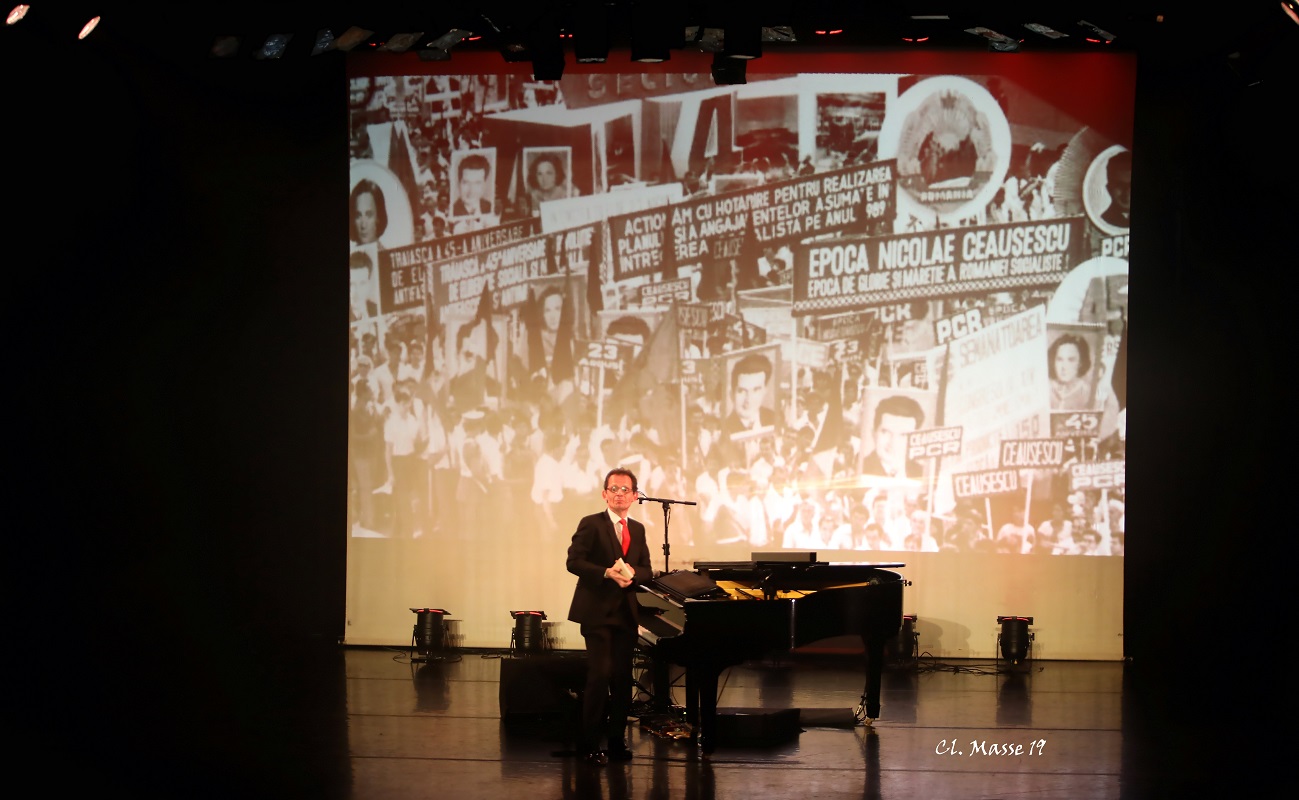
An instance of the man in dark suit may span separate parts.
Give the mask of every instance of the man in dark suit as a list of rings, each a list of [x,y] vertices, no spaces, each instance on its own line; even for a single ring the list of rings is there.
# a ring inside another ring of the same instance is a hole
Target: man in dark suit
[[[751,353],[740,359],[732,370],[730,382],[731,388],[732,411],[722,422],[720,433],[726,458],[733,467],[742,468],[747,467],[757,454],[759,446],[757,437],[761,432],[774,433],[777,420],[776,412],[764,405],[773,370],[771,360],[759,353]]]
[[[1132,158],[1130,151],[1124,150],[1112,156],[1106,163],[1106,172],[1107,180],[1106,189],[1110,197],[1111,203],[1101,215],[1103,221],[1112,226],[1125,229],[1130,227],[1130,213]]]
[[[457,167],[457,186],[458,196],[452,207],[452,217],[478,216],[492,213],[492,202],[486,198],[488,180],[491,173],[491,163],[487,157],[480,153],[472,153],[462,158]]]
[[[363,251],[356,251],[350,255],[350,321],[354,322],[379,316],[377,306],[371,298],[373,289],[373,264],[369,255]]]
[[[653,578],[644,525],[626,516],[637,495],[636,476],[628,469],[614,468],[605,477],[603,495],[607,510],[584,517],[578,524],[567,554],[567,571],[579,576],[567,619],[579,623],[586,644],[588,671],[583,702],[582,727],[578,743],[579,755],[589,763],[601,766],[611,760],[630,760],[632,755],[625,742],[625,731],[633,687],[632,666],[638,627],[635,586]],[[601,738],[607,739],[608,751],[599,749]]]
[[[874,414],[873,436],[874,450],[864,458],[860,471],[863,475],[893,477],[919,478],[923,476],[923,469],[919,463],[907,458],[906,449],[907,436],[924,424],[924,411],[916,399],[903,395],[894,395],[881,400],[876,407]]]

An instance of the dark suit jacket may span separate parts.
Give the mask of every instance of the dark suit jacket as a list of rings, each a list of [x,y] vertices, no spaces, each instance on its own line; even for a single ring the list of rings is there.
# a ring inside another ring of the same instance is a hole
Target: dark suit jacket
[[[606,510],[583,518],[578,524],[568,551],[567,570],[579,577],[567,618],[582,625],[607,625],[635,627],[637,618],[636,585],[647,582],[653,577],[644,525],[628,517],[630,544],[626,557],[621,553],[620,538]],[[604,578],[603,572],[621,557],[634,571],[633,585],[624,590],[612,580]]]

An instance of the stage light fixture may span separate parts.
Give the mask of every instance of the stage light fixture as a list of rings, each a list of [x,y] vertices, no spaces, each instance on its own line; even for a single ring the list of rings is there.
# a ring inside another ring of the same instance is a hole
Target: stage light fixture
[[[1090,35],[1086,37],[1088,41],[1097,42],[1102,42],[1106,44],[1112,43],[1117,36],[1085,20],[1080,20],[1076,23],[1081,27],[1088,31]]]
[[[735,85],[746,84],[747,80],[746,70],[747,62],[742,59],[734,59],[719,53],[715,53],[713,59],[711,70],[715,85]]]
[[[225,35],[216,37],[210,50],[211,55],[216,58],[233,58],[237,53],[241,43],[240,37],[234,36]]]
[[[30,9],[30,5],[24,4],[18,4],[9,13],[6,19],[6,24],[13,25],[22,20],[26,15]]]
[[[913,615],[904,615],[898,634],[885,643],[884,658],[887,663],[911,662],[917,658],[918,650],[918,633],[916,629],[917,616]]]
[[[631,60],[644,63],[660,63],[670,60],[670,51],[673,38],[670,27],[678,22],[671,10],[642,2],[634,4],[630,11]],[[684,36],[684,27],[679,35]]]
[[[579,11],[572,26],[575,59],[579,63],[607,63],[609,47],[608,22],[603,5],[594,8],[585,8]]]
[[[899,37],[905,44],[920,44],[941,39],[951,28],[950,18],[945,15],[911,15],[907,19],[902,20],[898,29]]]
[[[557,23],[552,20],[538,21],[528,32],[528,49],[531,54],[534,79],[552,81],[560,80],[563,74],[565,62],[562,33]]]
[[[702,52],[713,53],[720,53],[724,45],[725,31],[720,28],[715,28],[695,26],[690,26],[685,29],[685,38],[687,43]]]
[[[761,38],[762,42],[774,42],[793,43],[797,42],[796,34],[791,26],[765,26],[761,28]]]
[[[1018,664],[1026,660],[1029,656],[1034,635],[1028,628],[1034,621],[1032,616],[997,616],[997,622],[1001,627],[1001,631],[998,637],[999,650],[1002,657],[1013,664]]]
[[[990,50],[997,52],[1018,52],[1021,41],[991,29],[981,26],[964,29],[966,32],[986,39]]]
[[[761,37],[762,29],[758,26],[750,24],[730,24],[725,30],[722,42],[722,54],[726,57],[745,60],[759,58],[762,54]]]
[[[331,29],[319,29],[316,34],[311,54],[312,56],[316,56],[328,51],[335,49],[335,37]]]
[[[255,58],[260,60],[281,58],[289,42],[292,38],[293,34],[287,33],[278,33],[269,35],[263,44],[254,55]]]
[[[418,58],[425,61],[442,61],[450,59],[450,51],[457,44],[474,36],[472,31],[456,28],[452,28],[446,33],[438,37],[417,51]]]
[[[1068,34],[1061,32],[1043,24],[1037,23],[1025,23],[1024,27],[1047,38],[1055,40],[1064,38],[1068,38]]]
[[[546,648],[543,622],[546,618],[546,614],[542,611],[511,611],[511,616],[514,620],[515,624],[512,634],[510,649],[512,653],[524,655],[542,653]]]
[[[416,615],[416,621],[413,629],[412,642],[415,653],[411,658],[412,662],[417,662],[435,660],[446,651],[445,618],[450,612],[444,609],[430,608],[410,608]]]
[[[1299,0],[1281,0],[1282,11],[1296,24],[1299,24]]]
[[[511,39],[504,39],[498,48],[504,61],[508,63],[518,63],[531,61],[532,55],[526,43],[521,40]]]
[[[374,31],[355,26],[351,26],[334,41],[334,49],[345,51],[350,51],[370,38],[374,33]]]
[[[660,63],[670,60],[670,53],[664,41],[647,32],[639,33],[633,32],[632,36],[631,57],[633,61],[644,63]]]
[[[86,39],[97,27],[101,20],[101,16],[95,16],[85,23],[77,37],[80,41]]]
[[[423,30],[416,32],[406,32],[396,33],[389,37],[387,41],[377,49],[383,52],[400,53],[405,52],[415,45],[424,34]]]

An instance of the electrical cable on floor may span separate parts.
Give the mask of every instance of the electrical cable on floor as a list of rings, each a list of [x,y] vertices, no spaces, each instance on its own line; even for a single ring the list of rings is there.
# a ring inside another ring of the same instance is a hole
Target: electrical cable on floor
[[[638,678],[634,679],[634,686],[637,691],[629,715],[638,718],[641,729],[659,738],[678,739],[689,738],[691,730],[686,720],[686,709],[676,704],[671,691],[684,680],[684,672],[669,684],[667,701],[664,705],[666,711],[655,707],[658,699],[650,688],[644,684],[653,667],[652,659],[639,652],[634,666],[640,670]]]

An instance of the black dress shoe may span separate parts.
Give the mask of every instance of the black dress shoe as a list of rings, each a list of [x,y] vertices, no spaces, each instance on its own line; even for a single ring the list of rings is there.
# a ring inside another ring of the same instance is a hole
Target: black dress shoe
[[[629,761],[633,759],[633,753],[625,745],[621,747],[611,746],[607,753],[608,761]]]
[[[596,766],[603,766],[608,764],[609,758],[605,751],[591,751],[582,754],[581,758],[587,763]]]

